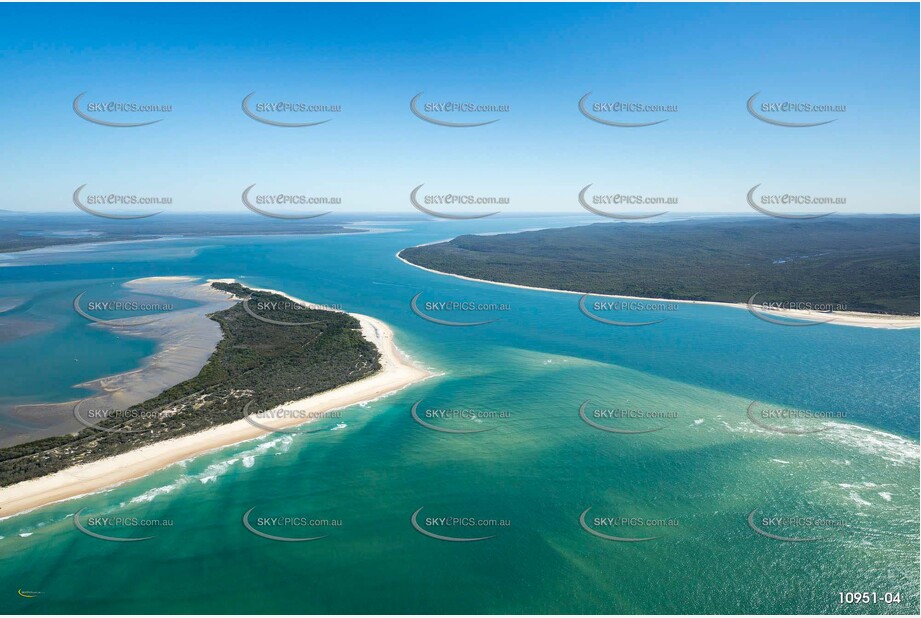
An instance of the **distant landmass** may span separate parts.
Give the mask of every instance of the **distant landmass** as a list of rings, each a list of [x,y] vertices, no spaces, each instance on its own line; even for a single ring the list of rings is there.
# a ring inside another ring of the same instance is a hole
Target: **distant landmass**
[[[363,337],[358,320],[347,313],[309,308],[295,304],[279,294],[252,290],[237,283],[214,282],[212,286],[246,300],[209,316],[220,324],[224,338],[196,377],[173,386],[158,396],[130,408],[117,418],[107,418],[94,424],[101,429],[88,428],[68,435],[43,439],[0,449],[0,487],[49,474],[79,464],[92,462],[164,440],[190,434],[242,419],[248,403],[254,411],[271,409],[287,402],[299,400],[372,375],[381,369],[380,352],[374,344]]]
[[[83,214],[31,214],[0,210],[0,253],[10,253],[46,247],[90,243],[153,239],[170,236],[272,235],[329,234],[347,232],[362,232],[366,230],[351,227],[332,216],[320,222],[316,220],[278,220],[254,215],[214,214],[160,215],[144,219],[114,221]]]
[[[919,218],[915,216],[838,216],[806,221],[754,219],[719,219],[640,224],[602,223],[587,226],[484,236],[466,235],[441,243],[404,249],[399,256],[412,264],[447,273],[496,282],[600,294],[672,299],[743,303],[758,292],[758,302],[826,304],[845,307],[847,311],[908,315],[919,315]]]

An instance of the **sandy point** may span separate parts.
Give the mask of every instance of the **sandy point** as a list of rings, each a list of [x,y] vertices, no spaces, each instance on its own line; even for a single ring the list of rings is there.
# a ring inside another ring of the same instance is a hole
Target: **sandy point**
[[[0,488],[0,520],[50,504],[97,492],[146,476],[168,466],[217,449],[270,435],[262,426],[274,429],[287,429],[321,417],[324,413],[383,398],[430,377],[433,373],[414,364],[396,346],[392,329],[384,321],[361,314],[350,314],[359,321],[363,336],[377,347],[380,353],[381,370],[372,375],[357,381],[298,400],[283,404],[275,409],[296,410],[308,413],[295,416],[284,415],[259,420],[258,426],[243,419],[196,433],[144,446],[126,453],[69,468],[49,475]],[[301,304],[313,304],[278,291],[251,287],[242,282],[251,289],[275,293]],[[234,283],[234,279],[223,279],[211,281]]]

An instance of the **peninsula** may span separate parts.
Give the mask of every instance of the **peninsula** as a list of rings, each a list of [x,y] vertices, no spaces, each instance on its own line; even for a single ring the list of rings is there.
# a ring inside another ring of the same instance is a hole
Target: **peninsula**
[[[792,308],[780,311],[787,317],[816,318],[827,314],[795,307],[834,307],[836,324],[893,328],[917,327],[919,310],[919,220],[917,216],[869,216],[800,221],[719,218],[657,223],[612,223],[485,236],[465,235],[449,241],[404,249],[397,255],[402,261],[434,272],[498,284],[565,292],[657,300],[720,304],[744,307],[756,293],[759,302]]]
[[[126,411],[116,419],[108,417],[76,433],[24,443],[0,450],[0,501],[3,517],[122,483],[202,453],[317,419],[325,412],[376,399],[428,377],[432,374],[411,364],[395,346],[391,329],[384,323],[368,316],[316,308],[304,301],[273,290],[254,290],[231,280],[215,280],[210,285],[233,296],[241,302],[208,316],[219,323],[224,337],[199,374]],[[282,409],[290,413],[251,420],[252,412]]]

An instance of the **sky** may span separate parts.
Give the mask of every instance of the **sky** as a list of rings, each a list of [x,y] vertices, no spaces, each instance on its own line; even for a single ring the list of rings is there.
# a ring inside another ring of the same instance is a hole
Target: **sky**
[[[75,212],[71,194],[83,184],[85,193],[170,197],[172,212],[245,212],[240,192],[255,183],[255,193],[339,197],[341,212],[415,213],[408,198],[412,189],[423,183],[423,195],[455,194],[509,198],[505,213],[546,212],[584,214],[577,193],[591,183],[590,195],[622,194],[678,198],[671,212],[751,212],[745,194],[760,183],[757,196],[789,194],[844,198],[836,212],[915,213],[919,211],[919,10],[918,4],[346,4],[138,4],[107,4],[0,5],[0,76],[6,105],[0,119],[0,169],[7,210]],[[88,122],[73,112],[74,98],[85,91],[81,104],[112,101],[173,106],[171,112],[93,115],[116,123],[163,119],[144,127],[116,128]],[[284,123],[333,119],[315,127],[287,128],[257,122],[242,112],[241,101],[253,91],[252,104],[275,101],[340,106],[341,112],[261,114]],[[760,121],[747,112],[746,101],[759,91],[757,102],[807,102],[846,106],[846,112],[763,113],[786,122],[836,121],[822,126],[789,128]],[[449,101],[508,106],[508,112],[428,114],[449,122],[499,121],[482,127],[447,127],[421,120],[410,111],[410,100],[421,91],[420,105]],[[672,112],[596,114],[620,122],[668,121],[652,126],[623,128],[596,123],[579,112],[578,101],[591,91],[588,104],[623,101],[678,107]]]

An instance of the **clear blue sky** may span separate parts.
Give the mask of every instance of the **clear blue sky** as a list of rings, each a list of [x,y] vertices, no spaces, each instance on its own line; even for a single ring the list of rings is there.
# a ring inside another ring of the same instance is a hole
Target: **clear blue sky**
[[[600,192],[677,196],[681,204],[672,211],[730,211],[750,213],[744,195],[757,182],[771,192],[794,192],[847,197],[845,212],[919,212],[919,10],[917,4],[762,4],[308,5],[178,4],[12,5],[0,5],[0,76],[5,109],[0,118],[0,166],[6,210],[73,211],[69,195],[82,183],[92,190],[172,196],[177,210],[241,212],[240,191],[254,182],[260,190],[342,196],[343,210],[410,212],[407,193],[419,183],[435,191],[511,196],[510,212],[545,211],[582,213],[575,194],[591,182]],[[255,90],[261,99],[342,105],[332,122],[313,128],[285,129],[258,124],[241,113],[241,98]],[[72,112],[73,97],[86,90],[90,99],[172,104],[162,123],[142,128],[115,129],[84,122]],[[409,112],[409,100],[422,90],[426,101],[457,100],[510,105],[500,122],[483,127],[455,130],[423,122]],[[819,128],[787,129],[760,122],[746,112],[746,100],[758,90],[764,99],[847,104],[847,112],[814,116],[839,120]],[[594,101],[635,101],[679,106],[666,123],[647,128],[611,128],[589,121],[578,112],[578,99],[590,90]]]

